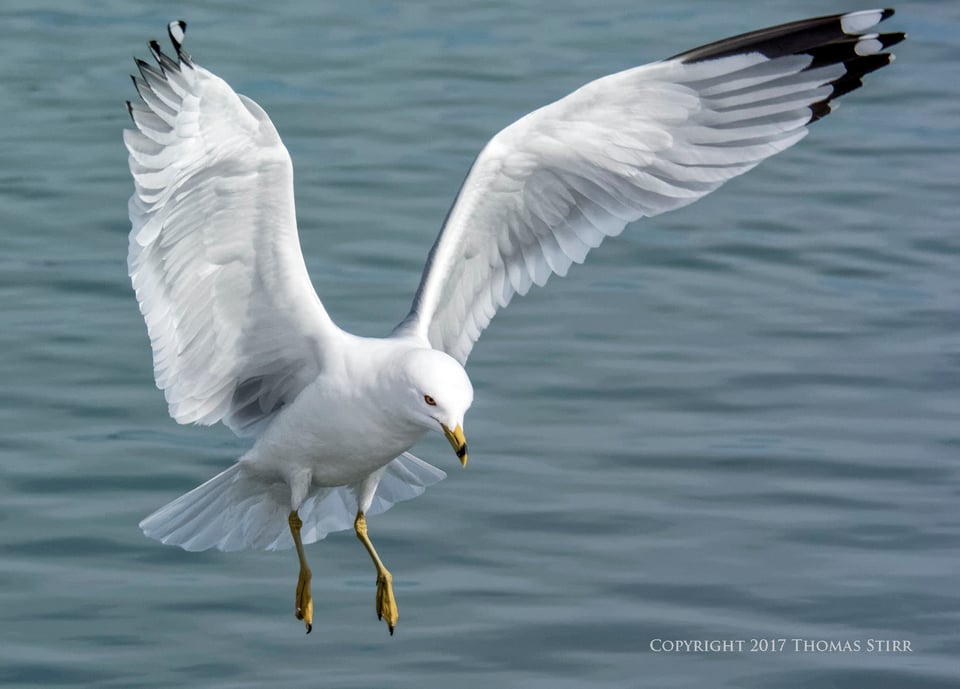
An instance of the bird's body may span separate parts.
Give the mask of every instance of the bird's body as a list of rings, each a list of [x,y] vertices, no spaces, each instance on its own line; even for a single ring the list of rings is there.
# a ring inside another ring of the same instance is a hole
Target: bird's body
[[[318,374],[287,404],[280,406],[236,465],[219,476],[225,487],[211,494],[209,482],[197,489],[204,496],[218,500],[208,506],[219,513],[200,520],[190,493],[151,515],[140,524],[147,534],[194,551],[216,546],[227,551],[243,547],[285,548],[294,544],[276,515],[302,511],[310,498],[320,505],[309,505],[305,515],[318,511],[318,522],[309,524],[302,541],[310,543],[348,525],[352,510],[369,511],[378,490],[387,504],[371,512],[377,514],[395,501],[385,495],[397,487],[381,486],[388,464],[413,497],[425,486],[444,477],[444,473],[407,453],[429,429],[422,419],[406,410],[413,400],[415,408],[421,394],[412,387],[411,379],[428,381],[440,377],[464,399],[442,423],[447,428],[459,428],[472,398],[472,387],[462,366],[446,354],[434,350],[414,335],[400,334],[382,338],[359,337],[338,329],[327,341]],[[322,506],[324,500],[351,507],[330,519]],[[236,505],[258,504],[263,511],[248,515],[237,513]],[[185,525],[180,518],[187,507],[190,519]],[[225,520],[220,513],[231,513]]]
[[[402,370],[402,361],[413,352],[432,351],[426,344],[409,337],[365,338],[343,333],[342,343],[325,359],[321,372],[293,401],[278,412],[275,418],[257,439],[255,445],[242,459],[261,473],[271,473],[281,477],[292,487],[291,509],[298,509],[306,495],[292,488],[307,476],[311,485],[319,488],[359,484],[417,443],[427,431],[423,426],[413,423],[397,410],[397,400],[405,400],[402,389],[404,383],[396,378],[396,373]]]
[[[409,313],[387,338],[359,338],[334,325],[307,275],[298,239],[290,158],[265,110],[190,59],[182,49],[184,22],[169,25],[175,60],[150,43],[157,67],[138,60],[134,82],[143,102],[127,104],[136,129],[123,132],[136,189],[130,200],[129,270],[151,340],[157,385],[164,390],[171,416],[180,423],[223,424],[255,441],[235,465],[147,517],[140,525],[148,536],[191,550],[296,547],[301,564],[296,613],[311,629],[312,601],[303,544],[352,525],[377,567],[377,610],[392,630],[397,618],[390,576],[370,542],[365,517],[417,495],[445,474],[407,452],[428,431],[443,432],[465,465],[468,451],[461,425],[474,393],[464,367],[474,344],[499,308],[585,259],[587,252],[634,221],[687,205],[805,137],[808,125],[830,113],[832,100],[860,86],[862,77],[893,60],[884,50],[904,38],[902,33],[866,33],[894,12],[871,10],[799,21],[730,38],[657,62],[600,78],[507,126],[484,147],[471,168],[431,252]]]

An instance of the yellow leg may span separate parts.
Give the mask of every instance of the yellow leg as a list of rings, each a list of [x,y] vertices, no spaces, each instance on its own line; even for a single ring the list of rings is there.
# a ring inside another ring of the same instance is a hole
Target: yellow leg
[[[296,619],[305,621],[306,633],[310,633],[312,629],[313,606],[310,585],[312,573],[307,564],[300,535],[302,523],[296,511],[291,511],[288,518],[289,527],[294,540],[300,565],[299,575],[296,592],[295,611]]]
[[[360,511],[356,516],[354,527],[358,538],[363,544],[370,555],[377,570],[377,584],[376,607],[378,618],[386,621],[390,633],[392,636],[398,619],[398,611],[392,587],[392,574],[385,568],[368,536],[364,513]]]

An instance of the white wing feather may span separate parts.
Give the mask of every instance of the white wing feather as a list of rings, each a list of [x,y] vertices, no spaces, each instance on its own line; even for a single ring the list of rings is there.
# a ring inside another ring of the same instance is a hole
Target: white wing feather
[[[410,313],[397,329],[398,333],[414,332],[464,364],[479,335],[499,308],[556,273],[562,276],[607,237],[621,233],[627,223],[687,205],[805,137],[807,124],[829,112],[829,100],[860,85],[860,76],[889,62],[891,55],[879,51],[903,38],[903,34],[856,36],[893,12],[873,10],[797,22],[729,39],[666,60],[597,79],[556,102],[531,113],[501,131],[484,148],[470,170],[429,257]]]
[[[255,102],[237,94],[222,80],[191,62],[171,32],[178,54],[177,62],[161,53],[155,42],[151,44],[159,69],[138,61],[142,78],[133,79],[144,102],[128,105],[137,129],[123,132],[136,189],[130,200],[129,271],[152,344],[156,382],[165,394],[171,416],[180,423],[212,424],[221,419],[238,434],[253,434],[285,403],[293,399],[322,369],[324,343],[337,330],[326,313],[310,282],[300,249],[295,218],[291,160],[269,118]]]

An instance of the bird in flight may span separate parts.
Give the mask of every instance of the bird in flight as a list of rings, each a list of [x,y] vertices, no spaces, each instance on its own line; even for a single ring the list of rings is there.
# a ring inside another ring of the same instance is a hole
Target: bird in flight
[[[830,114],[834,99],[859,87],[863,76],[892,62],[886,48],[903,40],[905,34],[871,32],[894,11],[877,9],[797,21],[721,40],[663,60],[602,77],[510,124],[490,140],[473,163],[429,255],[408,315],[384,338],[366,338],[345,332],[330,319],[308,276],[298,239],[291,159],[268,115],[260,106],[193,61],[182,47],[186,24],[176,20],[167,27],[176,57],[166,55],[155,40],[148,43],[156,65],[136,59],[139,101],[127,103],[135,128],[123,132],[135,189],[130,199],[129,272],[152,345],[155,378],[177,423],[223,424],[254,442],[233,466],[148,516],[139,524],[147,536],[190,550],[296,549],[300,565],[294,612],[310,633],[313,617],[311,577],[303,546],[352,525],[376,566],[376,611],[392,635],[399,616],[390,575],[369,538],[366,518],[421,493],[446,474],[408,452],[427,431],[443,433],[464,466],[468,457],[463,425],[474,391],[464,367],[474,344],[499,308],[584,259],[590,250],[634,221],[685,206],[804,138],[810,124]]]

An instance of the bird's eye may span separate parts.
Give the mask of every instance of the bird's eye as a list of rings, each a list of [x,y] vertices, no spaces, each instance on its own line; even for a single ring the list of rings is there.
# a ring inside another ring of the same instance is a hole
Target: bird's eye
[[[429,395],[424,395],[424,400],[427,405],[432,406],[436,406],[436,401]]]

